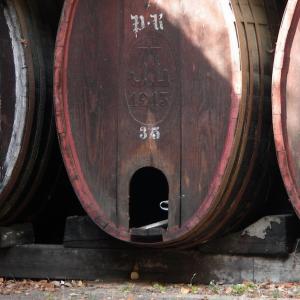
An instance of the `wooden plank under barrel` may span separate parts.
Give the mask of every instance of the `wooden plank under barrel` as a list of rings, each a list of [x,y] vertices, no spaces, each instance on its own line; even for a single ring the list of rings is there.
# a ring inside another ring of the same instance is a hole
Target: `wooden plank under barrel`
[[[271,114],[270,91],[272,64],[272,52],[277,25],[277,11],[273,1],[253,0],[145,0],[66,0],[57,39],[55,61],[55,104],[57,125],[63,156],[71,181],[84,208],[98,226],[116,238],[129,242],[155,246],[188,245],[203,242],[229,230],[252,213],[256,202],[264,203],[268,189],[268,155],[271,143]]]
[[[290,200],[294,207],[297,214],[300,218],[300,122],[300,1],[294,0],[289,0],[285,12],[281,26],[277,43],[273,74],[273,88],[272,92],[273,110],[273,122],[275,141],[277,152],[277,156],[279,163],[281,172]]]
[[[43,198],[37,195],[39,189],[46,190],[50,187],[59,167],[59,161],[49,162],[54,149],[55,131],[52,96],[52,72],[54,41],[54,26],[52,34],[46,19],[42,20],[37,0],[0,0],[0,7],[0,138],[1,142],[0,149],[0,224],[5,224],[17,221],[22,214],[26,220],[25,213],[32,214],[33,210],[39,210],[44,202]],[[48,187],[39,188],[45,180],[45,172],[47,176],[46,181]],[[33,197],[37,201],[32,204]]]

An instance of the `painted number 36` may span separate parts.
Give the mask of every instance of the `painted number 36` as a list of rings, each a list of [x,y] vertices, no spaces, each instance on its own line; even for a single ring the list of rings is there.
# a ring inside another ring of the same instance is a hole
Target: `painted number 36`
[[[157,127],[148,128],[144,126],[140,128],[140,138],[143,140],[151,139],[154,140],[159,140],[160,138],[160,129],[161,128]]]

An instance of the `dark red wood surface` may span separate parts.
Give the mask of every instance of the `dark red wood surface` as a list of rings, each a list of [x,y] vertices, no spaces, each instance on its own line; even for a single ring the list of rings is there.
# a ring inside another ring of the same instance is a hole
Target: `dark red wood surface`
[[[300,26],[299,22],[300,18],[300,1],[290,0],[288,2],[281,26],[277,44],[273,74],[273,119],[274,133],[277,151],[277,155],[283,179],[291,201],[294,206],[299,217],[300,215],[300,123],[299,119],[300,113],[300,86],[299,82],[300,78]]]
[[[269,91],[272,60],[269,50],[273,47],[270,28],[275,28],[275,18],[269,24],[264,1],[159,1],[122,1],[66,0],[56,44],[55,71],[55,96],[56,118],[63,156],[73,185],[81,202],[88,213],[101,228],[116,237],[126,241],[133,241],[130,223],[130,185],[134,174],[146,167],[158,169],[165,175],[169,186],[169,200],[168,225],[159,242],[153,244],[163,245],[202,242],[218,234],[249,213],[255,198],[265,198],[259,192],[263,184],[267,166],[266,154],[269,147],[270,121],[265,115],[270,111]],[[140,214],[151,215],[145,202],[145,210],[140,210]],[[275,10],[273,2],[268,2],[267,7]]]

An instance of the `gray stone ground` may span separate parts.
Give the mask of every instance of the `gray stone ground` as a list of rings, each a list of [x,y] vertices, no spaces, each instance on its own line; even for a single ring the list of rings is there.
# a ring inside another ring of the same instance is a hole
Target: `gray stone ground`
[[[141,283],[133,282],[113,283],[89,282],[75,281],[69,282],[59,281],[32,281],[28,280],[16,281],[4,281],[0,283],[0,300],[30,300],[34,299],[57,300],[61,299],[80,300],[96,300],[100,299],[107,300],[162,300],[185,299],[209,300],[250,299],[300,299],[300,284],[292,283],[275,284],[267,283],[258,285],[250,282],[234,285],[221,285],[213,283],[206,286],[176,285],[165,285],[157,283]]]

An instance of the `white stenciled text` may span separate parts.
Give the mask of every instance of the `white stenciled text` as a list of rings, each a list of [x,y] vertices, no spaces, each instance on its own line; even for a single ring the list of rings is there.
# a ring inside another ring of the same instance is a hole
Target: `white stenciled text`
[[[154,127],[148,128],[145,126],[141,127],[140,128],[140,136],[139,134],[140,139],[145,140],[150,139],[155,140],[159,140],[160,138],[160,128],[158,127]]]
[[[132,27],[133,25],[133,31],[137,39],[137,37],[139,32],[143,30],[148,27],[153,27],[156,31],[160,31],[164,30],[164,26],[163,19],[164,16],[163,13],[160,13],[156,14],[150,14],[150,16],[148,20],[142,15],[131,15]]]

